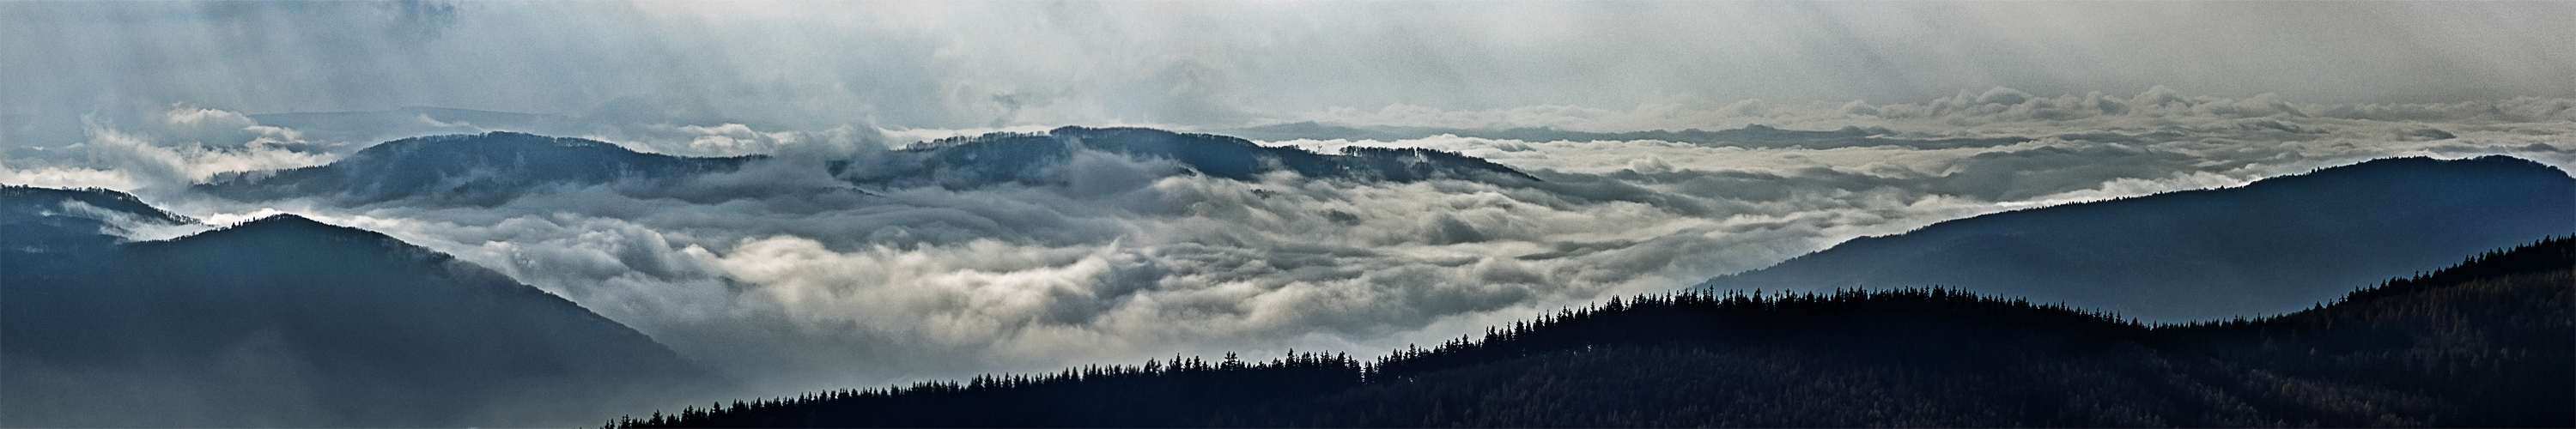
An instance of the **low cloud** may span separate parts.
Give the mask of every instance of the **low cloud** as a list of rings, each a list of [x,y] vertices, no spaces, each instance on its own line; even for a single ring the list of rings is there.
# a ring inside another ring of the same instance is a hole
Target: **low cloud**
[[[0,176],[26,179],[26,183],[73,187],[101,187],[132,190],[202,182],[226,174],[275,170],[323,164],[336,158],[316,142],[305,140],[294,130],[259,125],[239,115],[228,112],[189,108],[172,108],[164,119],[128,128],[115,123],[92,120],[86,124],[86,140],[77,144],[47,149],[17,148],[7,151],[11,157],[0,161]]]
[[[1873,104],[1859,100],[1843,103],[1772,104],[1750,99],[1726,104],[1701,99],[1642,104],[1628,111],[1561,105],[1479,110],[1448,110],[1399,104],[1372,111],[1344,108],[1291,117],[1278,123],[1312,122],[1326,126],[1357,127],[1340,131],[1354,138],[1422,138],[1455,131],[1493,131],[1528,128],[1597,133],[1697,129],[1715,131],[1759,124],[1788,129],[1829,130],[1844,126],[1885,127],[1903,131],[1953,131],[1982,128],[2005,129],[2012,124],[2028,124],[2048,129],[2235,128],[2267,126],[2290,133],[2321,130],[2277,127],[2288,123],[2393,125],[2414,122],[2501,124],[2540,124],[2576,121],[2576,99],[2531,97],[2416,104],[2338,104],[2298,103],[2270,93],[2238,98],[2189,94],[2164,86],[2156,86],[2128,96],[2093,91],[2080,94],[2039,95],[2000,86],[1981,92],[1961,91],[1952,96],[1914,103]],[[1312,131],[1322,139],[1334,131]]]
[[[1866,236],[2001,210],[2219,186],[2381,157],[2513,155],[2576,171],[2576,94],[2563,27],[2576,8],[2552,3],[2135,3],[1862,5],[1736,2],[1632,4],[1250,3],[555,3],[401,1],[381,3],[1,2],[0,49],[0,183],[120,189],[213,223],[282,211],[383,232],[507,273],[635,328],[770,393],[1227,351],[1346,350],[1365,355],[1617,294],[1667,290]],[[830,161],[883,165],[891,149],[945,137],[1045,130],[1062,125],[1139,125],[1227,134],[1330,153],[1344,147],[1425,147],[1480,157],[1529,173],[1536,181],[1355,182],[1270,175],[1244,181],[1188,174],[1171,162],[1084,152],[1055,172],[1063,181],[981,187],[853,186],[825,172]],[[238,202],[192,193],[189,186],[233,175],[327,163],[395,138],[492,131],[597,139],[638,151],[687,156],[771,155],[732,171],[675,182],[553,186],[474,208],[403,199],[340,207],[326,199]]]
[[[1850,238],[1907,231],[1930,223],[2010,209],[2221,186],[2379,157],[2515,155],[2567,168],[2576,163],[2565,137],[2576,132],[2545,99],[2377,109],[2147,93],[2133,96],[2042,96],[1994,89],[1922,103],[1886,105],[1767,105],[1755,119],[1736,111],[1660,110],[1646,118],[1720,117],[1787,130],[1850,131],[1886,144],[1799,145],[1814,135],[1764,131],[1727,134],[1731,145],[1639,139],[1512,139],[1440,135],[1265,142],[1329,152],[1350,146],[1432,148],[1485,158],[1530,173],[1537,181],[1432,180],[1398,183],[1266,175],[1243,181],[1187,173],[1173,162],[1082,150],[1055,171],[1062,179],[953,189],[937,186],[855,187],[825,172],[826,161],[885,162],[885,151],[917,141],[984,130],[785,129],[738,124],[617,126],[589,133],[635,150],[696,155],[770,154],[738,170],[675,183],[540,187],[537,193],[479,208],[400,199],[344,208],[309,199],[246,203],[169,191],[148,198],[203,219],[274,209],[386,233],[498,270],[639,329],[691,357],[751,382],[756,395],[1150,358],[1238,351],[1257,357],[1290,349],[1373,352],[1452,337],[1484,326],[1618,294],[1671,290],[1719,274],[1756,268]],[[91,140],[123,153],[59,164],[174,184],[256,163],[212,144],[152,139],[162,133],[101,128]],[[1588,111],[1555,119],[1508,119],[1495,126],[1562,125],[1566,129],[1646,122]],[[2450,112],[2431,119],[2371,119],[2333,113],[2361,111]],[[219,112],[181,112],[183,123],[249,127]],[[194,162],[230,159],[239,167],[197,167]],[[1606,128],[1603,136],[1653,130]],[[2427,128],[2453,136],[2428,140]]]

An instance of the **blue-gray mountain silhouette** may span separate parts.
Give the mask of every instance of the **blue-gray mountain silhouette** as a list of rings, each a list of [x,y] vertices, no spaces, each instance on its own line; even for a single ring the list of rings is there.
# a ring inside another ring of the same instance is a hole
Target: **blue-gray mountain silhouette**
[[[1736,129],[1704,130],[1694,128],[1678,131],[1590,132],[1538,127],[1487,129],[1379,126],[1357,127],[1323,124],[1309,121],[1225,130],[1228,134],[1274,141],[1300,139],[1330,140],[1335,139],[1393,141],[1448,135],[1464,137],[1535,142],[1564,141],[1613,141],[1656,140],[1688,143],[1709,147],[1829,149],[1833,148],[1891,146],[1925,149],[2002,146],[2035,140],[2027,137],[1960,138],[1907,138],[1888,128],[1847,126],[1833,130],[1793,130],[1755,124]]]
[[[401,199],[417,199],[489,206],[507,202],[542,186],[627,184],[642,187],[664,186],[702,174],[733,171],[755,157],[695,158],[637,152],[600,141],[507,132],[494,132],[476,135],[448,135],[403,139],[372,146],[331,164],[241,176],[198,186],[203,192],[236,199],[259,200],[307,196],[322,197],[353,205]]]
[[[485,206],[498,205],[550,186],[612,186],[622,193],[644,197],[715,198],[708,196],[779,192],[773,189],[675,194],[667,190],[705,175],[737,171],[766,157],[695,158],[636,152],[606,142],[508,132],[407,138],[374,146],[328,165],[239,175],[196,186],[205,193],[244,201],[312,197],[351,206],[397,200]],[[932,186],[967,189],[1008,184],[1067,185],[1076,153],[1098,153],[1138,160],[1169,160],[1184,169],[1177,174],[1200,174],[1239,180],[1256,180],[1263,174],[1286,171],[1310,178],[1402,182],[1441,178],[1513,181],[1536,180],[1527,174],[1482,159],[1431,149],[1347,148],[1336,154],[1319,154],[1295,148],[1264,147],[1239,138],[1138,128],[1095,128],[1063,127],[1043,134],[999,133],[929,142],[864,160],[839,160],[823,163],[829,174],[856,185],[874,188]]]
[[[1522,172],[1482,159],[1433,149],[1345,147],[1339,154],[1321,154],[1290,147],[1264,147],[1244,139],[1217,135],[1182,133],[1143,128],[1098,128],[1064,127],[1044,133],[996,133],[973,137],[942,139],[895,152],[895,160],[872,170],[837,164],[834,174],[858,183],[897,186],[937,185],[952,188],[972,188],[1001,183],[1060,184],[1067,180],[1066,169],[1076,152],[1096,151],[1140,159],[1170,160],[1198,174],[1238,180],[1255,180],[1262,174],[1285,171],[1309,178],[1406,182],[1442,178],[1494,180],[1536,180]]]
[[[112,191],[8,187],[0,190],[0,341],[0,418],[0,425],[25,426],[420,426],[579,424],[614,401],[648,405],[647,395],[707,386],[712,376],[637,331],[498,273],[379,234],[284,214],[170,240],[129,242],[110,234],[139,223],[178,224],[190,221]]]
[[[2035,302],[2058,302],[2154,321],[2186,321],[2275,314],[2310,307],[2373,281],[2438,268],[2456,256],[2576,231],[2576,180],[2555,168],[2522,159],[2494,156],[2466,160],[2386,159],[2263,180],[2238,188],[2190,191],[1999,213],[1940,223],[1899,235],[1859,238],[1767,268],[1714,278],[1701,286],[1720,289],[1813,290],[1941,285],[1992,295],[2023,297]]]
[[[982,375],[966,380],[836,390],[634,414],[608,422],[619,428],[827,427],[1965,427],[2570,427],[2576,416],[2565,407],[2576,399],[2576,309],[2576,238],[2558,237],[2480,254],[2437,272],[2376,283],[2325,305],[2281,316],[2179,325],[2140,325],[2090,311],[1934,288],[1788,295],[1702,290],[1619,298],[1493,327],[1428,347],[1409,346],[1369,362],[1338,353],[1295,353],[1265,362],[1174,357],[1135,365],[1085,365],[1051,373]]]
[[[4,237],[9,251],[97,251],[115,244],[127,229],[142,226],[174,226],[195,223],[194,219],[157,209],[125,193],[100,190],[70,190],[0,185],[0,212],[0,237]]]

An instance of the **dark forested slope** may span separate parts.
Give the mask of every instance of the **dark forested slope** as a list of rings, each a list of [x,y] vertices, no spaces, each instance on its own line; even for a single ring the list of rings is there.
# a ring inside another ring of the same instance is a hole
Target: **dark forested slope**
[[[899,389],[858,390],[731,404],[611,422],[630,427],[827,426],[2341,426],[2576,426],[2576,376],[2576,249],[2576,240],[2562,237],[2480,256],[2453,268],[2351,292],[2343,300],[2282,316],[2187,325],[2140,326],[2097,313],[1937,289],[1774,295],[1696,292],[1638,297],[1554,314],[1427,349],[1410,348],[1369,363],[1310,355],[1263,364],[1202,364],[1186,359],[1140,367],[1091,367],[1043,376],[995,376],[964,383],[927,383]]]
[[[2007,212],[1939,223],[1903,234],[1855,239],[1766,268],[1711,279],[1701,287],[1719,289],[1816,290],[1940,286],[2113,312],[2150,321],[2183,322],[2292,311],[2335,297],[2356,285],[2437,268],[2467,254],[2508,246],[2544,236],[2576,233],[2576,178],[2547,165],[2508,156],[2455,160],[2416,158],[2386,159],[2258,181],[2243,187],[2182,192]]]
[[[124,229],[189,222],[112,191],[10,187],[0,193],[0,305],[0,398],[0,424],[11,426],[441,426],[543,423],[653,402],[632,392],[662,392],[712,383],[707,374],[645,336],[569,302],[491,271],[379,234],[285,214],[165,241],[128,242],[115,234]]]

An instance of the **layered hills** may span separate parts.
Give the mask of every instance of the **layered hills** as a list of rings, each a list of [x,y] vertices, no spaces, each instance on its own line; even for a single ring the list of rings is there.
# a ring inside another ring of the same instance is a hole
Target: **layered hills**
[[[1426,138],[1445,135],[1463,137],[1534,142],[1561,141],[1618,141],[1651,140],[1686,143],[1711,147],[1830,149],[1852,147],[1896,146],[1922,149],[1941,149],[2002,146],[2035,140],[2025,137],[1955,138],[1910,138],[1884,127],[1865,128],[1848,126],[1833,130],[1791,130],[1756,124],[1734,129],[1707,130],[1695,129],[1605,133],[1562,130],[1544,127],[1493,130],[1486,129],[1412,127],[1356,127],[1322,124],[1309,121],[1226,130],[1228,134],[1268,140],[1367,140],[1390,141]]]
[[[864,189],[933,186],[967,189],[1006,185],[1065,186],[1089,172],[1082,163],[1097,157],[1170,167],[1147,175],[1197,174],[1250,181],[1275,172],[1315,179],[1405,182],[1441,178],[1480,180],[1536,180],[1523,173],[1482,159],[1429,149],[1348,148],[1332,155],[1294,148],[1266,147],[1239,138],[1138,128],[1098,128],[1064,127],[1040,134],[1002,133],[938,140],[886,152],[820,163],[826,175]],[[693,158],[638,152],[601,141],[508,132],[482,134],[430,136],[398,140],[369,147],[328,165],[235,175],[195,187],[206,194],[249,201],[310,197],[341,205],[362,205],[396,200],[447,205],[495,206],[548,188],[606,186],[616,192],[639,197],[670,197],[678,187],[705,176],[739,171],[767,157]],[[805,168],[814,163],[781,163],[771,168]]]
[[[1007,375],[722,404],[609,422],[616,427],[1435,426],[1845,426],[2337,426],[2564,427],[2576,423],[2576,370],[2576,263],[2576,240],[2562,237],[2477,256],[2446,270],[2383,282],[2324,305],[2282,316],[2180,325],[2137,325],[2101,313],[1938,289],[1760,295],[1706,290],[1614,300],[1493,329],[1428,349],[1408,348],[1369,363],[1337,355],[1301,354],[1264,363],[1173,358],[1137,366],[1088,366],[1051,374]]]
[[[506,202],[547,186],[586,186],[622,184],[642,189],[666,186],[703,174],[734,171],[754,157],[694,158],[636,152],[612,144],[591,140],[506,132],[494,132],[476,135],[450,135],[410,138],[378,144],[327,165],[258,173],[223,179],[195,187],[204,193],[241,200],[266,200],[299,197],[314,197],[352,205],[403,199],[488,206]]]
[[[712,387],[717,379],[644,335],[567,301],[494,272],[376,233],[283,214],[168,240],[132,241],[123,236],[138,229],[177,226],[194,221],[153,208],[119,192],[9,186],[0,190],[0,389],[0,424],[15,426],[455,426],[573,422],[618,406],[648,406],[662,393]]]
[[[2461,256],[2576,232],[2576,177],[2530,160],[2494,157],[2461,160],[2385,159],[2216,189],[2023,210],[1943,222],[1903,234],[1857,239],[1768,268],[1715,278],[1691,291],[1612,300],[1373,359],[1293,353],[1272,361],[1186,358],[739,402],[611,421],[627,427],[804,426],[2253,426],[2257,425],[2562,426],[2576,424],[2562,404],[2576,403],[2570,289],[2576,289],[2576,244],[2559,237],[2424,274]],[[499,274],[374,233],[283,215],[162,241],[134,238],[205,227],[117,192],[11,187],[1,192],[0,388],[60,394],[0,396],[6,425],[429,426],[568,422],[642,409],[713,380],[641,334]],[[1481,159],[1436,150],[1355,148],[1324,154],[1229,137],[1135,128],[1070,128],[939,140],[839,159],[697,158],[644,153],[600,141],[503,132],[412,138],[371,147],[328,165],[225,177],[195,190],[241,201],[304,199],[339,205],[493,206],[571,189],[710,204],[751,195],[792,198],[817,189],[870,195],[841,201],[992,187],[1056,188],[1073,194],[1107,181],[1130,187],[1181,174],[1245,181],[1326,180],[1393,183],[1450,179],[1547,188],[1536,177]],[[1667,135],[1712,146],[1758,141],[1797,147],[2008,145],[2018,140],[1907,140],[1880,128],[1809,131],[1751,128]]]
[[[1041,134],[1000,133],[934,141],[897,151],[895,161],[875,170],[836,168],[835,174],[857,182],[907,186],[935,184],[952,188],[978,187],[1000,182],[1060,183],[1078,154],[1088,152],[1107,153],[1138,160],[1168,160],[1193,173],[1239,180],[1255,180],[1264,173],[1286,172],[1309,178],[1405,182],[1439,178],[1510,180],[1535,180],[1523,173],[1482,159],[1431,149],[1349,147],[1336,154],[1321,154],[1291,147],[1264,147],[1244,139],[1219,135],[1179,133],[1145,128],[1099,128],[1063,127]]]
[[[2144,320],[2180,322],[2288,312],[2328,300],[2367,282],[2436,268],[2458,255],[2507,246],[2544,236],[2576,233],[2576,177],[2532,161],[2499,156],[2457,160],[2418,158],[2385,159],[2262,180],[2241,187],[2180,192],[1999,213],[1939,223],[1898,235],[1859,238],[1767,268],[1710,279],[1702,288],[1818,291],[1848,288],[1946,287],[2111,312]]]

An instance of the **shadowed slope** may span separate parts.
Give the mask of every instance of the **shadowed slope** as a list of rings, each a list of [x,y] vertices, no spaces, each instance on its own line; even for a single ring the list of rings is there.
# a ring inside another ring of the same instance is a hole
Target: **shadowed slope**
[[[1178,365],[1087,367],[1053,375],[981,377],[970,383],[925,383],[899,389],[856,390],[734,404],[611,423],[631,427],[845,426],[1154,426],[1517,427],[1740,426],[1758,427],[1999,426],[2187,427],[2324,426],[2565,427],[2576,423],[2576,377],[2565,364],[2576,357],[2576,239],[2562,237],[2479,257],[2457,267],[2352,293],[2342,301],[2275,318],[2192,325],[2138,326],[2089,312],[1937,289],[1785,295],[1695,292],[1642,296],[1563,312],[1425,349],[1409,348],[1365,366],[1312,354],[1261,365],[1207,365],[1175,359]]]
[[[1654,140],[1689,143],[1709,147],[1784,148],[1822,149],[1887,146],[1921,149],[1941,149],[2002,146],[2035,140],[2025,137],[1918,139],[1901,137],[1894,131],[1881,127],[1862,128],[1849,126],[1827,131],[1790,130],[1755,124],[1741,128],[1710,131],[1693,128],[1680,131],[1663,130],[1609,133],[1560,130],[1549,128],[1475,129],[1412,127],[1353,127],[1322,124],[1310,121],[1227,130],[1229,134],[1272,141],[1302,139],[1331,140],[1335,139],[1393,141],[1449,135],[1463,137],[1534,142],[1567,141],[1617,141]]]
[[[836,168],[833,173],[857,183],[901,187],[935,185],[956,189],[972,188],[1004,183],[1063,184],[1084,171],[1072,171],[1078,155],[1088,152],[1112,154],[1132,159],[1168,161],[1193,173],[1238,180],[1254,180],[1262,174],[1285,171],[1309,178],[1404,182],[1444,178],[1458,179],[1533,180],[1530,176],[1496,163],[1453,153],[1426,149],[1347,148],[1339,154],[1320,154],[1289,147],[1262,147],[1244,139],[1206,134],[1189,134],[1142,128],[1100,128],[1062,127],[1043,134],[994,133],[976,137],[944,139],[893,153],[896,159],[872,169]]]
[[[280,215],[172,240],[122,243],[69,219],[96,215],[78,212],[23,213],[11,209],[5,221],[13,233],[0,239],[0,345],[0,423],[19,426],[417,426],[561,424],[601,410],[654,403],[647,396],[709,383],[709,375],[638,332],[494,272],[372,232]],[[9,188],[3,207],[58,206],[99,199],[132,201],[109,191],[68,191]],[[25,242],[21,230],[51,230],[48,237],[97,236],[96,245],[77,248]]]
[[[2330,299],[2356,285],[2437,267],[2458,256],[2576,230],[2576,179],[2545,165],[2506,156],[2448,161],[2419,158],[2388,159],[2263,180],[2238,188],[2189,191],[1993,214],[1935,224],[1903,234],[1856,239],[1764,269],[1713,278],[1701,286],[1720,289],[1823,290],[1837,288],[1942,286],[2113,312],[2152,321],[2188,321],[2287,312]]]
[[[1437,179],[1528,181],[1536,179],[1510,168],[1477,158],[1429,149],[1348,148],[1337,154],[1319,154],[1295,148],[1262,147],[1238,138],[1137,128],[1064,128],[1041,134],[1000,133],[942,140],[888,153],[825,162],[824,173],[854,184],[877,188],[939,186],[955,190],[1008,184],[1082,187],[1088,179],[1107,173],[1139,176],[1114,178],[1128,186],[1173,174],[1199,174],[1248,181],[1273,172],[1287,172],[1314,179],[1404,182]],[[619,193],[641,198],[673,197],[705,204],[744,195],[804,192],[798,184],[694,183],[705,176],[740,171],[767,157],[691,158],[637,152],[599,141],[507,132],[408,138],[371,147],[328,165],[241,175],[196,186],[199,191],[240,201],[312,197],[347,206],[399,200],[437,204],[496,206],[549,187],[607,186]],[[1169,163],[1167,169],[1102,168],[1101,155],[1130,163]],[[767,168],[812,168],[810,163],[782,163]]]
[[[202,192],[242,200],[264,200],[301,197],[322,197],[339,203],[356,205],[402,199],[416,199],[461,204],[489,206],[505,203],[547,185],[606,185],[633,181],[645,186],[663,186],[704,174],[732,171],[758,157],[692,158],[636,152],[600,141],[506,132],[492,132],[483,134],[421,137],[393,141],[370,147],[331,164],[244,176],[197,186]]]

